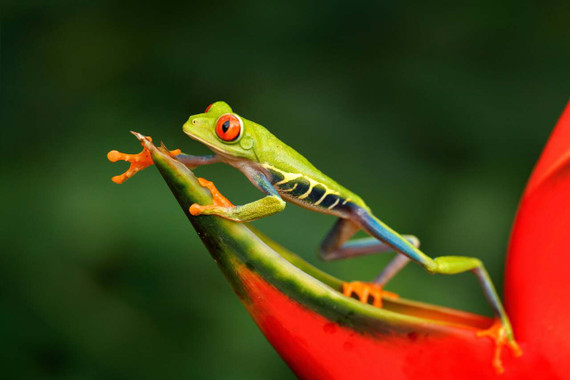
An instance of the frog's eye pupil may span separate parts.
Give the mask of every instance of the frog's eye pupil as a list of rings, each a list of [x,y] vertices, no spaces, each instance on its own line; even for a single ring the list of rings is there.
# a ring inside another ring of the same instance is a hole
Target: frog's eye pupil
[[[220,116],[217,121],[215,131],[218,137],[222,140],[227,142],[231,142],[235,141],[239,139],[243,131],[243,123],[240,117],[234,114],[227,113]]]
[[[230,122],[231,121],[227,120],[222,124],[222,129],[223,133],[227,133],[227,132],[230,127]]]

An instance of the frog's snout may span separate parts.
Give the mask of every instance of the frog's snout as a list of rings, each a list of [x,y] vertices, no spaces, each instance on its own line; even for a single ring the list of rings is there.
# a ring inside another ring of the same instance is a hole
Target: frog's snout
[[[202,117],[196,116],[191,116],[188,120],[183,126],[183,132],[187,134],[192,135],[196,133],[200,128],[201,127],[203,127],[207,125],[207,119]]]
[[[187,134],[189,133],[192,127],[192,123],[189,119],[183,126],[183,132]]]
[[[198,125],[198,121],[196,117],[192,116],[187,121],[183,126],[183,131],[186,133],[191,132],[192,128],[197,126]]]

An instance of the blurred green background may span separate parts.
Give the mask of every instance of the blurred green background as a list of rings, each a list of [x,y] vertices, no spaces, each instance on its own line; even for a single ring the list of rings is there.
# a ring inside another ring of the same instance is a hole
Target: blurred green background
[[[152,6],[139,2],[14,1],[3,5],[1,30],[2,216],[3,248],[0,257],[0,379],[294,379],[293,375],[256,328],[201,243],[155,169],[149,169],[119,187],[109,180],[128,166],[106,161],[107,150],[138,152],[141,147],[128,132],[132,128],[191,154],[206,154],[207,150],[181,133],[184,120],[217,99],[229,102],[236,112],[262,124],[310,159],[316,166],[363,197],[379,217],[401,233],[416,233],[428,255],[463,254],[482,258],[500,289],[510,225],[527,177],[568,98],[570,51],[569,7],[567,2],[479,1],[464,5],[441,2],[418,3],[383,1],[372,3],[333,1],[309,4],[298,0],[275,5],[265,1],[192,3],[166,0]],[[319,267],[345,279],[372,279],[392,255],[366,257],[343,262],[321,263],[315,258],[316,247],[335,220],[291,205],[281,214],[256,222],[257,227]],[[387,286],[403,296],[487,314],[489,309],[475,279],[466,274],[453,277],[431,276],[412,264]],[[214,181],[235,204],[257,199],[260,195],[239,172],[227,166],[215,165],[198,169],[196,173]]]

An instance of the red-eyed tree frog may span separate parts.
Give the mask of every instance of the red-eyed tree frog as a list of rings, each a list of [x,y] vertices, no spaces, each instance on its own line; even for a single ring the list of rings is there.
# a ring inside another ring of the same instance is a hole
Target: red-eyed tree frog
[[[184,133],[205,145],[213,151],[214,155],[202,156],[186,155],[177,150],[170,153],[178,160],[192,169],[202,165],[223,162],[240,170],[266,196],[256,201],[235,207],[222,196],[209,181],[201,180],[201,184],[209,188],[214,198],[214,205],[193,204],[189,210],[192,215],[214,215],[238,222],[247,222],[278,213],[284,209],[287,201],[294,203],[307,209],[337,217],[337,221],[320,246],[320,257],[326,261],[390,251],[399,253],[371,283],[349,282],[344,284],[343,293],[347,296],[356,296],[362,301],[381,308],[381,296],[391,296],[381,288],[410,260],[418,263],[430,273],[446,274],[450,275],[470,271],[476,275],[497,319],[492,335],[498,346],[509,345],[516,355],[522,353],[514,339],[510,322],[492,282],[482,262],[477,258],[461,256],[443,256],[432,259],[420,250],[418,238],[410,235],[401,235],[379,220],[361,198],[321,172],[299,153],[284,143],[262,126],[235,113],[226,102],[219,101],[208,106],[205,112],[191,116],[183,127]],[[137,155],[126,155],[112,150],[109,154],[110,161],[121,159],[131,162],[131,167],[125,174],[112,178],[119,184],[153,162],[146,150]],[[349,240],[360,229],[371,236],[367,238]]]

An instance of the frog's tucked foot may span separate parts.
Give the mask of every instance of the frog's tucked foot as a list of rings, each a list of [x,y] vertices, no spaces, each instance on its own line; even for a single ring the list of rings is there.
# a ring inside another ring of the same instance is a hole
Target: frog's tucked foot
[[[107,157],[111,162],[115,162],[119,160],[123,160],[129,162],[130,166],[128,170],[122,174],[111,178],[112,181],[118,184],[121,184],[141,170],[145,169],[147,167],[152,165],[153,163],[149,150],[144,146],[144,142],[140,141],[143,146],[143,151],[137,154],[127,154],[119,152],[115,150],[108,152]],[[178,149],[171,151],[168,153],[174,157],[182,152]],[[141,140],[143,136],[135,132],[131,132]],[[146,140],[153,141],[147,135]]]
[[[493,365],[499,375],[505,371],[502,363],[501,356],[502,350],[504,346],[508,346],[512,351],[515,357],[521,356],[523,352],[522,351],[514,339],[511,330],[510,325],[502,322],[500,318],[496,318],[493,324],[487,330],[481,330],[476,333],[478,337],[490,337],[495,343],[495,350],[493,360]]]
[[[356,295],[361,302],[366,303],[370,303],[374,306],[380,308],[382,307],[382,298],[384,297],[397,299],[396,298],[400,297],[397,294],[383,290],[381,286],[377,284],[354,281],[355,282],[343,282],[343,294],[348,297],[353,297],[351,296]]]
[[[201,186],[207,188],[210,192],[212,196],[213,200],[213,204],[209,205],[200,205],[195,203],[191,205],[189,210],[192,216],[197,216],[203,214],[206,210],[215,208],[220,207],[233,207],[234,205],[225,197],[219,192],[212,181],[209,181],[203,178],[198,178],[198,182],[199,182]]]

